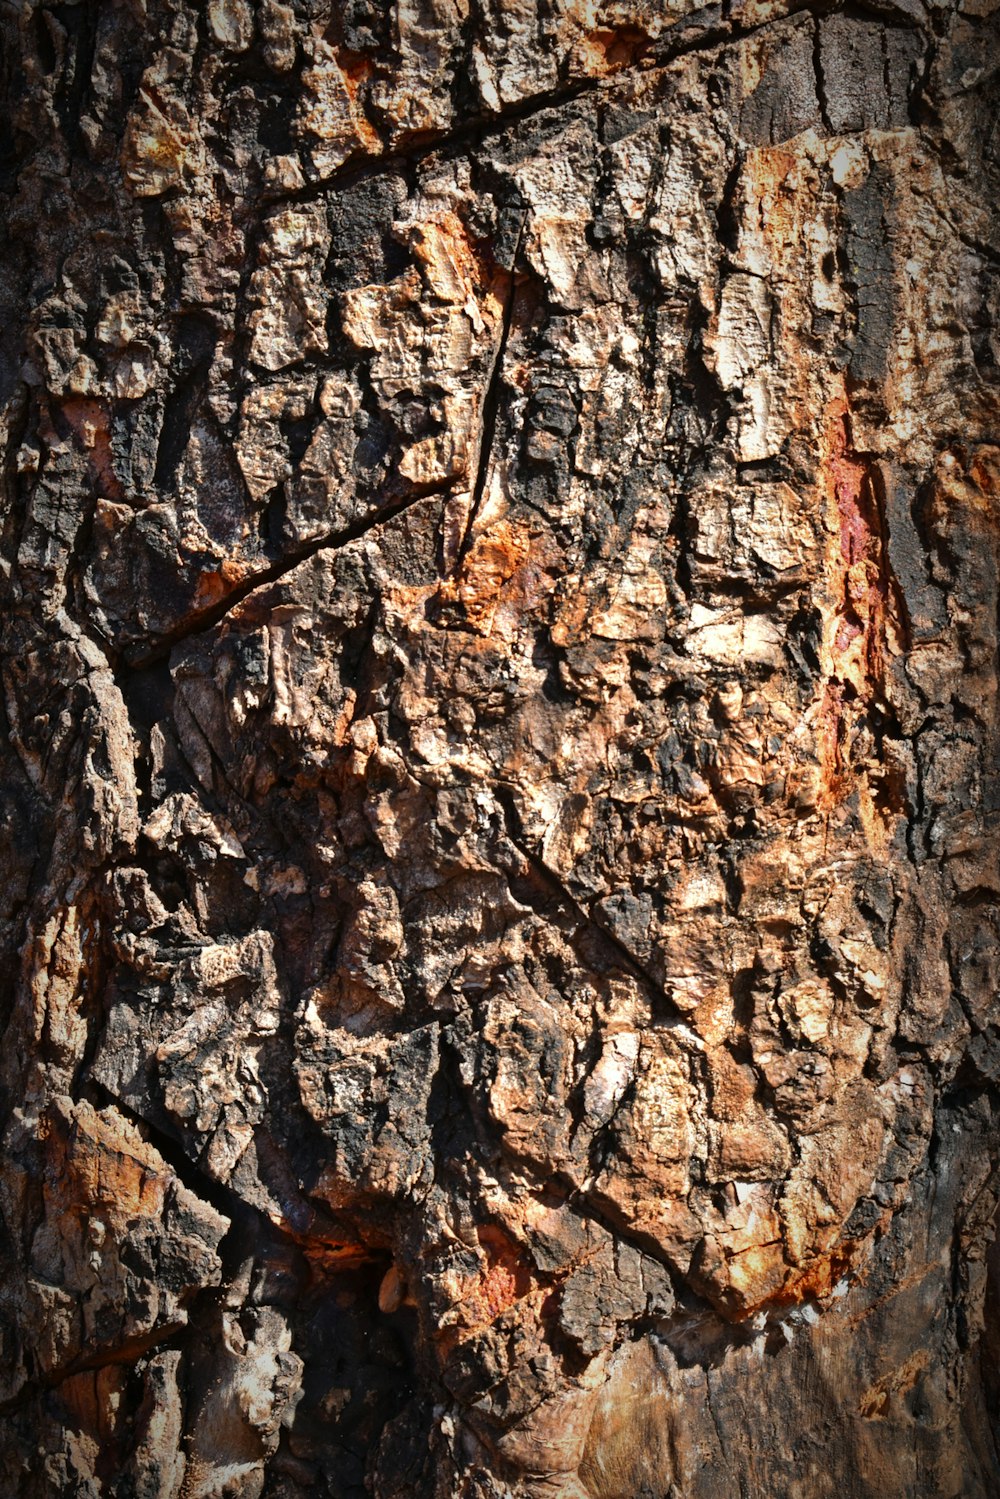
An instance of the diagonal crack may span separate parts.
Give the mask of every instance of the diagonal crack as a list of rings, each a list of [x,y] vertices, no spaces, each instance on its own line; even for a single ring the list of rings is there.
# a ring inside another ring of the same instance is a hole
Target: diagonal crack
[[[532,95],[492,113],[469,116],[455,126],[421,134],[418,139],[381,154],[351,160],[327,176],[287,191],[265,192],[260,199],[265,205],[306,202],[324,197],[328,193],[401,167],[417,164],[436,153],[474,149],[508,130],[512,126],[565,106],[591,94],[612,93],[621,81],[638,71],[651,73],[664,68],[677,59],[745,39],[798,15],[822,16],[844,10],[843,0],[800,0],[754,24],[742,24],[731,16],[727,0],[710,20],[686,26],[682,19],[664,39],[652,44],[632,61],[608,75],[590,75]],[[854,10],[885,20],[886,7],[875,0],[855,0]],[[910,14],[888,0],[888,9],[918,31]]]
[[[126,1119],[138,1128],[141,1134],[157,1151],[180,1183],[202,1202],[208,1203],[235,1227],[240,1222],[257,1224],[268,1235],[299,1246],[307,1236],[274,1219],[271,1215],[250,1201],[228,1183],[208,1174],[204,1166],[189,1155],[178,1137],[123,1100],[116,1092],[92,1075],[87,1082]],[[356,1241],[345,1232],[343,1238],[344,1246],[356,1247]],[[329,1228],[340,1230],[341,1224],[330,1218]],[[316,1217],[315,1206],[310,1199],[308,1206]]]
[[[162,1348],[183,1346],[183,1341],[190,1331],[190,1321],[177,1321],[160,1324],[148,1333],[129,1342],[88,1354],[82,1354],[52,1368],[43,1374],[26,1380],[15,1395],[0,1403],[0,1418],[15,1416],[40,1397],[53,1390],[77,1375],[96,1372],[115,1365],[133,1364],[146,1355]]]
[[[422,486],[394,503],[383,507],[341,530],[308,540],[237,584],[220,600],[199,610],[190,611],[175,628],[165,632],[145,649],[125,653],[125,666],[134,671],[146,670],[164,660],[178,642],[210,630],[254,592],[275,582],[320,552],[339,550],[393,520],[423,500],[449,493],[457,480],[450,479],[444,483]]]

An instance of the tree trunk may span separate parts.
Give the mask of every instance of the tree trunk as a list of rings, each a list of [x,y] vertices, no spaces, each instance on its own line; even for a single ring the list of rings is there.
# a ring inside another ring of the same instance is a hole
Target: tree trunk
[[[1000,1494],[995,1432],[1000,1280],[989,1256],[997,1204],[1000,420],[998,345],[1000,28],[994,0],[874,0],[860,8],[745,0],[697,9],[682,0],[78,0],[5,0],[1,377],[4,446],[3,855],[2,1447],[5,1496],[241,1499],[971,1499]]]

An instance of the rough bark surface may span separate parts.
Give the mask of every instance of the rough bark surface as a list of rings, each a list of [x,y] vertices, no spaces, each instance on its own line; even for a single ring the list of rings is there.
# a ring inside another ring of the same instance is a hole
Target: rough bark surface
[[[998,1193],[998,717],[1000,28],[994,0],[807,8],[773,0],[696,7],[683,0],[106,0],[4,0],[0,394],[3,400],[3,1147],[0,1161],[3,1493],[159,1499],[502,1499],[985,1499],[1000,1492],[994,1432],[1000,1328],[989,1256]]]

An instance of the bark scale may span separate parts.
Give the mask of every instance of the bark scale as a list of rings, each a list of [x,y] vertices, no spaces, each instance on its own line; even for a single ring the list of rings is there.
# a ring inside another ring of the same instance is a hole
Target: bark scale
[[[482,0],[7,1],[1,97],[12,127],[3,159],[3,848],[2,1457],[5,1493],[17,1496],[656,1499],[955,1499],[996,1494],[997,1286],[989,1260],[997,1202],[997,667],[1000,386],[997,354],[1000,36],[993,0],[837,6]]]

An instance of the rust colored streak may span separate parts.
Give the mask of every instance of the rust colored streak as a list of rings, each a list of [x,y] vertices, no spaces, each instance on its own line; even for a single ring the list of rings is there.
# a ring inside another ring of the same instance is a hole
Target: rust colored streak
[[[376,71],[373,61],[367,54],[340,47],[337,51],[337,61],[344,79],[345,85],[352,101],[356,102],[358,93],[362,86],[370,80]]]

